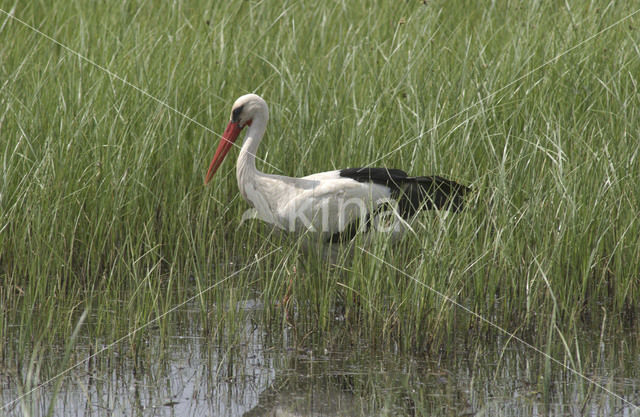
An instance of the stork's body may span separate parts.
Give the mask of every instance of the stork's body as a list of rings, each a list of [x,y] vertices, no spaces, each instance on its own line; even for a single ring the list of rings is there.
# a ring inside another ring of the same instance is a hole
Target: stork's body
[[[263,173],[257,170],[255,163],[257,149],[266,129],[269,114],[266,102],[257,95],[249,94],[239,98],[234,104],[231,119],[224,133],[204,182],[210,181],[227,153],[243,128],[249,126],[237,163],[237,178],[240,191],[245,200],[253,207],[255,216],[280,228],[292,232],[314,231],[324,233],[332,240],[350,238],[358,229],[369,230],[376,221],[376,216],[384,206],[394,219],[392,223],[385,223],[384,230],[396,234],[407,228],[407,222],[419,208],[446,208],[457,210],[462,207],[463,197],[468,188],[453,181],[438,177],[409,177],[402,171],[383,168],[364,168],[329,171],[298,178]]]

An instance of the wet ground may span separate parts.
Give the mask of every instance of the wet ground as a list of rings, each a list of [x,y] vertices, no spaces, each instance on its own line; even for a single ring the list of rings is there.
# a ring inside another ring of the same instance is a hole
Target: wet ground
[[[640,416],[640,411],[631,404],[640,405],[640,354],[631,352],[615,343],[600,343],[594,338],[594,347],[583,346],[583,358],[597,356],[597,364],[582,370],[586,377],[606,387],[609,393],[558,365],[551,364],[551,372],[544,376],[541,355],[504,338],[471,349],[459,343],[435,356],[383,354],[374,353],[365,346],[349,346],[331,351],[291,347],[286,328],[277,342],[251,317],[262,312],[259,304],[248,302],[243,308],[247,315],[235,337],[203,333],[200,310],[193,304],[177,315],[170,329],[174,335],[162,337],[152,329],[136,355],[131,354],[132,347],[124,342],[82,364],[59,379],[22,398],[3,410],[2,414],[9,416],[33,415],[86,416],[374,416],[584,416]],[[3,372],[0,381],[2,405],[7,405],[28,389],[24,384],[28,369],[17,372]],[[76,362],[101,348],[81,339],[73,356]],[[39,383],[52,376],[41,370]]]

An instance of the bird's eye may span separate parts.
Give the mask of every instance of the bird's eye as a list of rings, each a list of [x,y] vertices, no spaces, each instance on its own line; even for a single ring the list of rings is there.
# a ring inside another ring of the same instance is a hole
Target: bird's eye
[[[240,121],[240,116],[243,110],[243,107],[245,106],[241,106],[234,109],[233,108],[232,114],[231,121],[236,123]]]

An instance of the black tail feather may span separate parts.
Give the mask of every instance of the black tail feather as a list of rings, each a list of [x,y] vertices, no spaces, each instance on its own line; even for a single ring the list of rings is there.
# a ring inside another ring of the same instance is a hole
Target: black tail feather
[[[405,218],[411,218],[419,209],[444,209],[457,212],[463,209],[464,203],[464,196],[469,192],[470,188],[451,180],[438,176],[430,176],[410,177],[403,171],[398,169],[376,168],[346,168],[340,171],[340,176],[351,178],[360,182],[371,182],[389,186],[392,190],[392,197],[397,200],[399,213]]]
[[[397,190],[398,209],[404,218],[411,218],[419,209],[436,209],[440,210],[444,209],[457,212],[463,209],[464,203],[464,197],[471,189],[452,180],[437,176],[422,176],[420,177],[408,177],[403,180]]]

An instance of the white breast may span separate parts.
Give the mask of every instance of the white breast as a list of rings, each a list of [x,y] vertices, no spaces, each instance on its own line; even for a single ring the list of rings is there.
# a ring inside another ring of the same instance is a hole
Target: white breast
[[[381,203],[390,199],[390,191],[388,187],[372,183],[363,183],[347,178],[340,177],[339,171],[330,171],[299,178],[294,178],[271,175],[259,176],[254,183],[245,185],[246,196],[258,213],[258,217],[283,229],[292,232],[314,231],[331,234],[343,231],[348,224],[359,218],[363,218]]]

